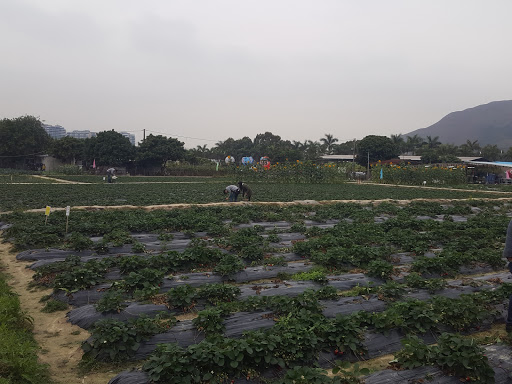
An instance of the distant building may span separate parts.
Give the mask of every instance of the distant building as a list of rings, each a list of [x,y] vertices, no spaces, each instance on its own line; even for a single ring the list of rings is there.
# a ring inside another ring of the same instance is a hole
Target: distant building
[[[352,155],[323,155],[319,157],[322,161],[329,162],[352,162],[355,160],[356,156]]]
[[[65,136],[66,136],[66,132],[65,128],[59,125],[53,125],[43,124],[43,127],[50,137],[57,139],[59,139]]]
[[[68,136],[79,139],[83,139],[95,137],[97,135],[96,132],[92,132],[88,130],[75,130],[71,132],[68,132],[67,135]]]
[[[127,137],[130,141],[130,142],[134,147],[135,145],[135,135],[127,132],[119,132],[122,136]]]

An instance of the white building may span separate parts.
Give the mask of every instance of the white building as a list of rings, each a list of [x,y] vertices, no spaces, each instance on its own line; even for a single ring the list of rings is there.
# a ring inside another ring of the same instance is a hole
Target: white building
[[[79,139],[83,139],[95,137],[97,135],[96,132],[92,132],[88,130],[75,130],[71,132],[68,132],[67,135],[68,136]]]
[[[53,125],[43,124],[42,123],[43,127],[50,137],[57,139],[59,139],[65,136],[66,136],[66,132],[65,128],[59,125]]]
[[[124,132],[119,132],[122,136],[127,137],[130,141],[130,142],[134,147],[135,145],[135,135],[127,132],[122,131]]]

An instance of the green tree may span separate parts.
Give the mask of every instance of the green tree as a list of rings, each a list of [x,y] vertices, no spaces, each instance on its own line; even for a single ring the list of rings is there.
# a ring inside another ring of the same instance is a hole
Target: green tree
[[[184,159],[185,155],[184,143],[174,138],[167,138],[161,135],[155,136],[150,134],[138,147],[136,152],[136,160],[138,164],[143,167],[164,167],[167,161],[175,161]]]
[[[113,130],[98,133],[97,136],[89,139],[85,139],[84,143],[86,160],[91,165],[94,159],[97,166],[126,166],[130,160],[133,160],[135,155],[135,148],[130,143],[129,139],[118,133]]]
[[[357,162],[363,166],[367,164],[368,154],[369,156],[370,162],[375,162],[379,160],[387,160],[399,157],[399,151],[398,149],[391,139],[385,136],[369,135],[362,139],[358,144],[357,157]]]
[[[509,148],[505,154],[504,152],[503,159],[505,161],[512,161],[512,147],[509,147]]]
[[[460,147],[460,151],[463,156],[473,156],[478,155],[481,149],[480,144],[479,146],[478,140],[472,141],[467,139],[466,143],[461,145]]]
[[[441,143],[439,140],[439,136],[431,137],[433,136],[427,136],[427,140],[425,144],[429,149],[434,149],[438,147]]]
[[[50,151],[49,151],[51,155],[60,160],[67,163],[75,164],[76,160],[83,156],[84,148],[84,140],[66,136],[60,139],[56,139],[52,140]]]
[[[430,163],[428,164],[436,163],[440,162],[440,159],[437,153],[434,149],[426,148],[422,153],[421,157],[421,161],[424,163]]]
[[[489,145],[491,144],[484,146],[481,151],[481,156],[490,161],[495,161],[500,159],[501,155],[501,151],[498,147],[497,145]]]
[[[422,138],[417,134],[416,134],[412,136],[407,136],[407,139],[405,145],[407,151],[412,153],[415,154],[416,150],[422,146],[424,142],[423,138]]]
[[[12,119],[4,119],[0,120],[0,157],[0,164],[7,167],[12,166],[17,163],[20,159],[30,159],[34,160],[36,154],[41,154],[48,149],[51,139],[44,129],[39,119],[32,116],[25,116]]]
[[[390,137],[391,140],[395,145],[398,149],[400,153],[401,153],[405,151],[405,141],[402,135],[403,134],[392,134]]]
[[[320,140],[325,148],[327,154],[332,154],[333,152],[333,146],[337,141],[338,143],[338,139],[336,138],[331,134],[325,134],[325,137],[321,138]]]

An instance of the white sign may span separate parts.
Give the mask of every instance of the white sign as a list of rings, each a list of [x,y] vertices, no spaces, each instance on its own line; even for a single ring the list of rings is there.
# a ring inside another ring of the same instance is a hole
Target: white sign
[[[69,216],[70,214],[70,206],[67,206],[66,209],[66,216]]]

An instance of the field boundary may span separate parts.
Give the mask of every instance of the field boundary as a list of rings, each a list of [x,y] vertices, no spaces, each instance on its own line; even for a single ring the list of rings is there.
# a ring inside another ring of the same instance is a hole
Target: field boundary
[[[67,184],[92,184],[90,183],[76,181],[72,181],[55,178],[47,176],[37,175],[29,175],[36,178],[39,178],[45,180],[49,180],[54,181],[58,183]],[[38,183],[33,183],[36,184]]]
[[[99,210],[142,210],[146,211],[161,210],[186,209],[186,208],[209,207],[240,206],[282,206],[305,205],[322,205],[343,203],[368,204],[395,203],[401,205],[407,205],[413,202],[425,202],[448,203],[478,201],[487,201],[512,202],[512,197],[502,197],[498,198],[466,198],[460,199],[436,198],[432,199],[424,198],[409,199],[405,200],[389,199],[367,200],[322,200],[318,201],[314,200],[299,200],[287,202],[250,202],[246,201],[234,202],[194,203],[183,203],[156,205],[141,206],[131,205],[107,205],[71,206],[72,210],[98,211]],[[44,213],[46,208],[38,208],[19,211],[16,213]],[[51,207],[52,212],[66,211],[66,207]],[[15,211],[7,211],[5,212],[0,212],[0,215],[12,214]]]

